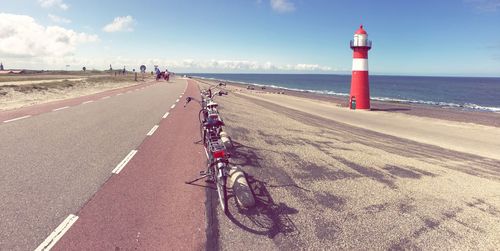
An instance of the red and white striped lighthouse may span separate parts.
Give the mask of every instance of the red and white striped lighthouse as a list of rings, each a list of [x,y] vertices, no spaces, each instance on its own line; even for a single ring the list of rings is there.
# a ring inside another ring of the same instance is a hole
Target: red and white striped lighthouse
[[[368,51],[371,49],[372,43],[368,38],[368,35],[361,24],[359,29],[354,33],[354,39],[350,41],[350,46],[353,51],[353,59],[352,72],[351,89],[349,103],[349,107],[352,109],[361,109],[370,110],[369,78],[368,69]]]

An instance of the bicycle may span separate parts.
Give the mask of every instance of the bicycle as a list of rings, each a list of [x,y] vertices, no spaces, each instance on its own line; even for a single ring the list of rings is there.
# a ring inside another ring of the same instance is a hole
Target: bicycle
[[[207,178],[207,182],[215,182],[221,208],[226,215],[228,212],[227,187],[227,179],[229,175],[229,155],[221,139],[220,133],[222,132],[222,127],[224,124],[217,110],[218,104],[212,101],[216,97],[212,95],[212,91],[210,88],[206,91],[202,91],[202,100],[200,101],[192,97],[187,97],[184,107],[190,102],[194,100],[198,102],[202,108],[199,113],[201,141],[202,141],[208,161],[206,171],[201,171],[199,178],[185,183],[190,184],[203,178]],[[219,91],[218,96],[227,95],[227,92]]]
[[[212,126],[208,125],[206,126],[205,137],[206,145],[205,149],[208,160],[207,169],[205,172],[200,172],[201,177],[207,177],[209,181],[215,182],[219,199],[220,205],[224,213],[228,213],[227,186],[227,179],[229,175],[229,155],[224,146],[221,140],[217,135],[217,131],[213,129],[217,127],[216,125]]]

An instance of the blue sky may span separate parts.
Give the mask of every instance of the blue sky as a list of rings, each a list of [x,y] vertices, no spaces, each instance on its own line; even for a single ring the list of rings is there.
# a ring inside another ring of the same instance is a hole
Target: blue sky
[[[134,1],[19,0],[0,0],[0,60],[7,66],[19,68],[62,69],[67,65],[72,69],[80,69],[84,64],[88,68],[104,69],[111,64],[116,67],[138,68],[139,64],[167,66],[174,71],[193,72],[326,73],[349,74],[352,62],[352,52],[347,44],[358,26],[363,23],[374,45],[369,56],[371,74],[486,76],[500,76],[500,0],[442,0],[438,1],[382,0],[335,1],[311,0],[223,0]]]

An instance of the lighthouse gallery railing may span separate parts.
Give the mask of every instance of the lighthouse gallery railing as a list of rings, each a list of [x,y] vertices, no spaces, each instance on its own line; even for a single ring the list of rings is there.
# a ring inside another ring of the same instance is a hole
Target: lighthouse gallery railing
[[[350,40],[350,46],[351,48],[356,47],[366,47],[371,48],[372,46],[372,41],[370,40],[366,40],[366,41],[365,45],[361,45],[358,40],[358,44],[357,42],[355,46],[354,40]]]

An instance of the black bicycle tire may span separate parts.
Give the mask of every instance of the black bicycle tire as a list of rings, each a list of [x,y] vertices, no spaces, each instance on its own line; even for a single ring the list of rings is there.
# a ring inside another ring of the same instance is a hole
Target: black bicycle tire
[[[200,124],[200,142],[204,143],[202,144],[205,145],[205,138],[204,133],[205,129],[203,125],[204,124]]]
[[[205,109],[201,109],[199,112],[198,116],[199,120],[199,123],[202,124],[203,122],[201,118],[201,116],[203,112]]]

